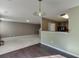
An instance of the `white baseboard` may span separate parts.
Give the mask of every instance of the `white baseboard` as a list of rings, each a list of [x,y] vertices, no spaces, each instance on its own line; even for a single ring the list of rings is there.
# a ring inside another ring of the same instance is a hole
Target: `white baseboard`
[[[79,57],[79,55],[74,54],[65,50],[59,48],[46,44],[42,42],[40,43],[47,46],[48,46],[55,49],[68,54],[73,55],[71,56]]]

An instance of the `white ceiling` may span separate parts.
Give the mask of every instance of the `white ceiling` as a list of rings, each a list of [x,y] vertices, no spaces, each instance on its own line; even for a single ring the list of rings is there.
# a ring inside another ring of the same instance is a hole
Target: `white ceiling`
[[[0,14],[2,18],[6,18],[5,21],[9,21],[20,22],[26,22],[27,19],[31,20],[30,21],[30,23],[35,23],[36,24],[40,23],[41,17],[37,16],[34,16],[33,14],[37,9],[38,5],[38,1],[36,0],[0,0]],[[43,0],[42,5],[42,7],[46,14],[44,17],[53,19],[53,16],[55,16],[62,11],[67,10],[68,9],[79,5],[79,0]]]

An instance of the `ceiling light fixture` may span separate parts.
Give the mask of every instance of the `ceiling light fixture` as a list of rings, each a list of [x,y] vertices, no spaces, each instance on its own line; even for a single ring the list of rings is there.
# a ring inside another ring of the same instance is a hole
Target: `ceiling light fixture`
[[[66,19],[69,19],[69,15],[65,13],[61,14],[60,16]]]
[[[31,20],[26,20],[27,23],[31,22],[29,21]]]
[[[44,16],[45,14],[46,13],[42,11],[42,9],[41,4],[42,0],[38,0],[39,4],[38,10],[35,12],[34,13],[35,16]]]

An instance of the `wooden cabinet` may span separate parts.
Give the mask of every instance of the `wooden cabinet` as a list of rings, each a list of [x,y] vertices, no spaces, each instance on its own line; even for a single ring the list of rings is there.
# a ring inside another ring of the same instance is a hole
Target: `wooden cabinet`
[[[68,20],[64,21],[59,21],[51,20],[44,18],[42,20],[42,31],[48,31],[61,32],[68,32]],[[49,29],[50,27],[53,28],[55,29]],[[50,22],[52,25],[49,26]],[[54,24],[56,25],[53,25]]]

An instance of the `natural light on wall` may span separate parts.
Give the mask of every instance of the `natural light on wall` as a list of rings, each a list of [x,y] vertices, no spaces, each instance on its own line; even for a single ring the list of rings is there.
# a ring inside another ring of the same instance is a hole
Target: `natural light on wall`
[[[13,19],[4,18],[0,18],[1,21],[12,21]]]
[[[0,18],[0,20],[4,21],[6,19],[4,18]]]

